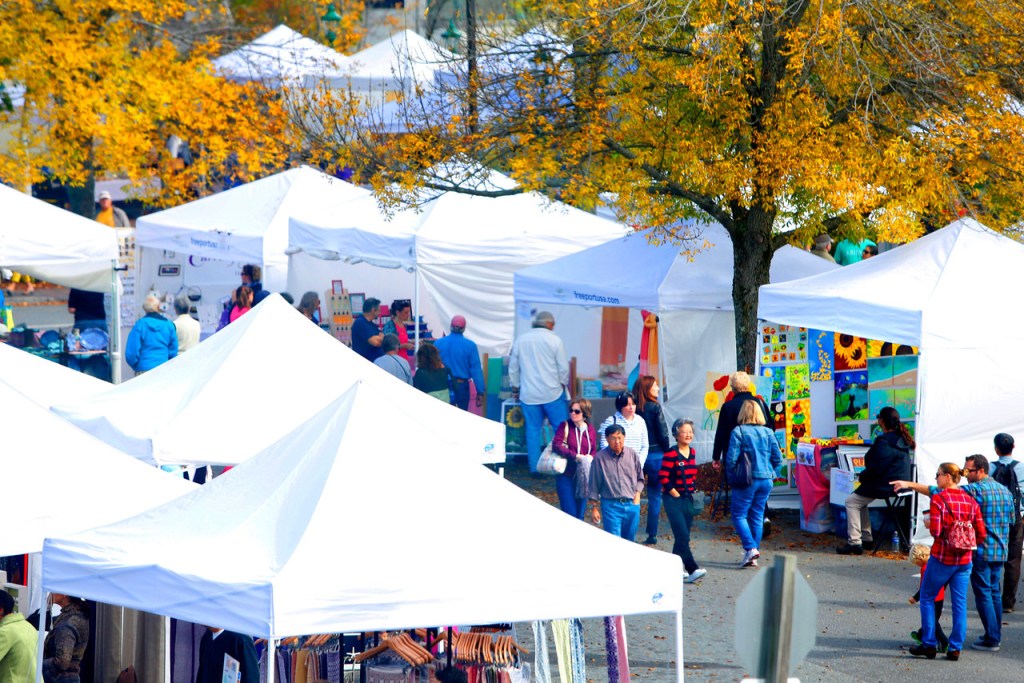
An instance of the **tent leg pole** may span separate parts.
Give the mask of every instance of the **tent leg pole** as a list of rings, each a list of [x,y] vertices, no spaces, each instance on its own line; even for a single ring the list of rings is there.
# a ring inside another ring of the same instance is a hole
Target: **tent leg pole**
[[[683,638],[682,607],[675,614],[676,647],[677,683],[683,683],[684,679],[684,668],[683,655],[684,657]]]
[[[44,647],[46,635],[47,617],[47,601],[48,592],[40,585],[38,604],[39,621],[36,670],[36,679],[38,683],[42,683],[43,679],[42,675]],[[40,553],[40,574],[41,576],[43,558],[42,553]]]
[[[172,677],[172,630],[171,619],[168,615],[163,618],[164,632],[164,672],[163,679],[164,683],[171,683]]]
[[[419,297],[419,274],[418,267],[413,269],[414,281],[414,293],[413,297],[414,307],[413,313],[414,331],[414,356],[418,351],[420,344],[420,320],[419,316],[420,312]]]
[[[116,259],[112,261],[111,276],[111,328],[108,340],[108,355],[110,360],[112,384],[121,384],[121,325],[118,269],[119,265]]]
[[[276,644],[276,640],[272,637],[268,639],[268,651],[267,674],[267,683],[275,683]]]

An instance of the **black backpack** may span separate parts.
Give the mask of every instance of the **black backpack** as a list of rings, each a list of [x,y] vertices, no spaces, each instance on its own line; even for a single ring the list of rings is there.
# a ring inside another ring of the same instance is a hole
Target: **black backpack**
[[[1007,488],[1012,496],[1014,503],[1015,518],[1019,519],[1021,506],[1021,493],[1019,483],[1015,469],[1016,461],[1009,463],[996,462],[992,477],[995,481],[1001,484]]]

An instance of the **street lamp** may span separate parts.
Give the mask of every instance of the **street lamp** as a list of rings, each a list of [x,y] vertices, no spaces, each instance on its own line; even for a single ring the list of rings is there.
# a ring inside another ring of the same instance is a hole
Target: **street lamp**
[[[329,4],[325,13],[320,19],[327,28],[325,36],[330,44],[333,45],[337,37],[334,28],[341,23],[342,18],[337,11],[334,4]]]
[[[454,18],[450,18],[448,26],[442,35],[446,45],[451,52],[458,52],[458,47],[462,37],[462,32],[458,30],[454,22]]]

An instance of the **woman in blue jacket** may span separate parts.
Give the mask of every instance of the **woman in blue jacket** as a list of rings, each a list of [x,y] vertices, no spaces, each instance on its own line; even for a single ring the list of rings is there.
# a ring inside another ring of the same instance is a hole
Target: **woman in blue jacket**
[[[173,323],[159,313],[160,302],[157,297],[151,295],[146,297],[142,307],[146,315],[137,321],[129,334],[125,349],[125,357],[130,367],[137,373],[142,373],[157,367],[177,355],[178,347],[176,329]]]
[[[731,470],[742,450],[749,454],[752,467],[752,484],[744,488],[733,487],[731,497],[731,516],[733,524],[743,546],[744,554],[739,567],[758,567],[759,547],[762,536],[765,508],[775,475],[775,471],[782,463],[781,449],[773,431],[766,426],[763,412],[756,401],[748,400],[743,405],[739,414],[737,427],[732,431],[726,457],[727,472]]]

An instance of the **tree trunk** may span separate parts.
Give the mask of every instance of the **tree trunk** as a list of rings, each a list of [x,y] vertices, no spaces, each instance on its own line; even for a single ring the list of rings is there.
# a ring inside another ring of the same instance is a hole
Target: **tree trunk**
[[[735,317],[737,368],[753,373],[758,345],[757,312],[759,286],[768,283],[771,260],[773,253],[771,236],[776,211],[754,206],[743,216],[735,220],[732,235],[734,254],[733,297]]]
[[[69,200],[69,208],[72,212],[90,219],[94,219],[96,215],[95,188],[95,179],[91,174],[85,184],[79,187],[66,187]]]

